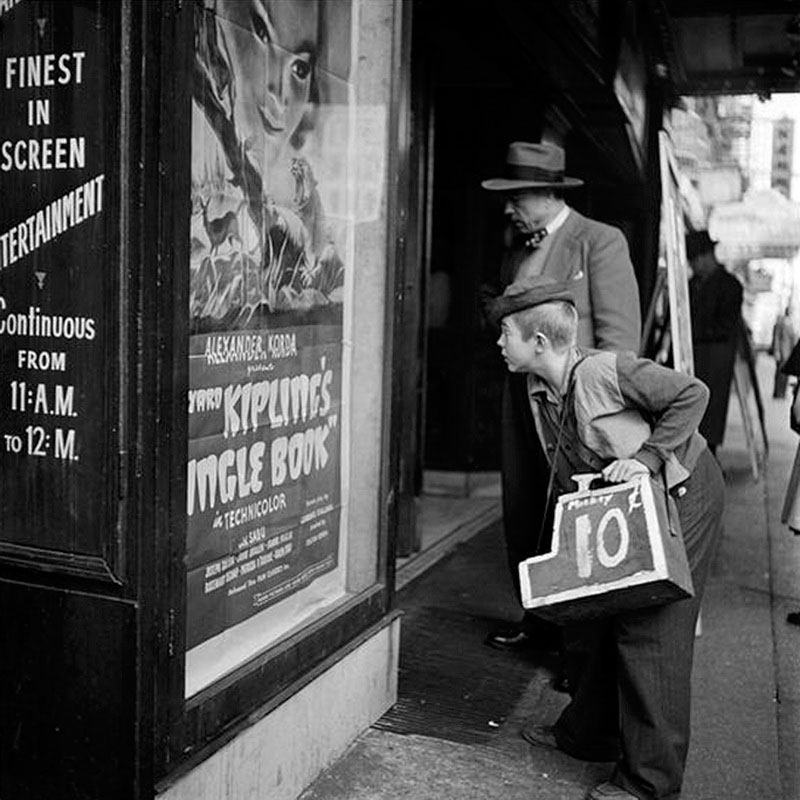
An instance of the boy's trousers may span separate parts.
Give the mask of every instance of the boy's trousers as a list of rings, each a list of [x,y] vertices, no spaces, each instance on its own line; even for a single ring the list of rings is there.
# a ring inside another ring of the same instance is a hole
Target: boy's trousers
[[[564,627],[564,635],[573,697],[556,724],[555,731],[560,747],[573,755],[594,760],[618,760],[613,781],[643,800],[672,800],[679,797],[689,743],[691,676],[695,626],[706,579],[720,531],[725,488],[719,466],[709,451],[704,451],[689,479],[683,484],[687,492],[676,500],[695,590],[694,598]]]

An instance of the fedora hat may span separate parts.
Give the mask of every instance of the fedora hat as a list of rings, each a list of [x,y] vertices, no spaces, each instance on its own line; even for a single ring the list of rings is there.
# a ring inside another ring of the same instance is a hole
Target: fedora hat
[[[584,185],[582,180],[564,176],[565,158],[564,150],[556,144],[546,142],[540,143],[512,142],[509,146],[506,159],[506,168],[504,177],[485,180],[481,184],[483,188],[495,191],[512,191],[530,188],[572,188]]]

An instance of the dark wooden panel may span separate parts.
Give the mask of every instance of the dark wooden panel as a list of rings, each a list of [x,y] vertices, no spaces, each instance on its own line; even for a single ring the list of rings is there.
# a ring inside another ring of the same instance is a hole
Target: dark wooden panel
[[[490,470],[499,468],[499,400],[505,369],[492,331],[485,324],[480,299],[485,284],[496,285],[502,253],[504,220],[502,198],[481,188],[481,181],[502,171],[509,141],[519,140],[537,141],[541,132],[543,106],[537,102],[519,103],[519,90],[511,85],[497,88],[483,102],[484,114],[472,120],[469,138],[463,136],[464,109],[469,108],[478,87],[437,85],[435,92],[436,118],[430,267],[429,308],[434,312],[428,317],[426,364],[425,468],[445,470]]]
[[[5,800],[124,800],[135,797],[135,691],[136,607],[131,603],[0,581],[0,607],[3,611],[0,627],[0,796]]]

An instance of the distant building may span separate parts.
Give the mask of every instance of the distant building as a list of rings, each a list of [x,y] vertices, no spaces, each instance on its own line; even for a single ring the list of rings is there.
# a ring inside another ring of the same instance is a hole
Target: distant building
[[[771,186],[788,198],[791,196],[791,187],[793,156],[794,120],[784,117],[776,121],[773,128],[772,151]]]
[[[747,170],[753,114],[752,99],[748,97],[684,97],[685,108],[673,110],[670,121],[672,138],[675,145],[677,161],[699,197],[706,218],[714,205],[739,201],[748,187]]]

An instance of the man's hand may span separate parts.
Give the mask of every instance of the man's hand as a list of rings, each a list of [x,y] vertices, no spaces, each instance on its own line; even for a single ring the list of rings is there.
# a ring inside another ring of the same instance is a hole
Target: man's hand
[[[619,459],[614,461],[605,467],[602,471],[603,478],[608,482],[615,483],[624,482],[633,479],[636,475],[645,474],[649,474],[649,470],[647,466],[636,459],[630,458],[626,459]]]

